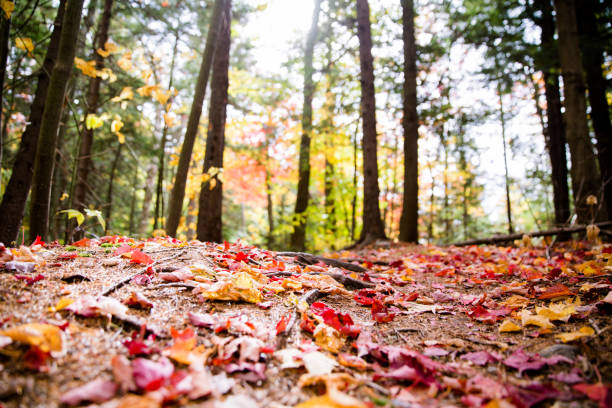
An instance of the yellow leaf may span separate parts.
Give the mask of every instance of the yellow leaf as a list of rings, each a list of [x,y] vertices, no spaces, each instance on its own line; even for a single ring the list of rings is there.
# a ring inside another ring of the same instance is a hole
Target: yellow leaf
[[[132,59],[131,61],[132,56],[132,52],[127,52],[117,61],[117,65],[124,70],[128,72],[132,70]]]
[[[252,303],[258,303],[263,300],[263,296],[256,283],[250,275],[246,272],[242,272],[228,280],[221,280],[205,288],[199,289],[197,290],[204,298],[212,300],[224,300],[237,301],[241,300]]]
[[[61,310],[73,303],[76,300],[66,297],[62,297],[57,303],[54,307],[50,307],[48,311],[53,312]]]
[[[148,80],[151,76],[153,71],[147,70],[141,72],[141,77],[144,81],[148,81]]]
[[[68,194],[64,192],[60,198],[60,201],[64,201],[65,199],[69,198],[69,194]]]
[[[553,328],[554,326],[547,317],[532,314],[526,310],[523,310],[520,315],[521,317],[521,322],[522,326],[533,325],[538,326],[541,328],[546,329]]]
[[[153,91],[153,98],[162,105],[166,105],[170,96],[170,93],[168,92],[163,91],[158,88]]]
[[[570,342],[578,339],[584,337],[590,336],[594,334],[594,329],[588,326],[584,326],[577,331],[573,332],[558,334],[554,337],[559,339],[564,343]]]
[[[168,114],[164,113],[163,115],[164,121],[167,127],[169,128],[173,126],[174,124],[174,117],[173,117]]]
[[[12,340],[38,347],[44,352],[53,351],[62,351],[62,337],[61,330],[56,326],[48,324],[35,323],[31,323],[15,327],[6,330],[0,331],[0,334],[11,338]]]
[[[13,2],[5,0],[0,0],[0,7],[5,13],[7,19],[10,18],[15,6]]]
[[[30,38],[24,37],[17,37],[15,40],[15,46],[20,49],[28,52],[30,56],[33,50],[34,50],[34,46],[32,41]]]
[[[324,349],[333,353],[339,352],[345,342],[345,337],[335,329],[321,322],[316,328],[312,336],[315,338],[315,343]]]
[[[85,75],[93,78],[97,77],[97,71],[95,67],[95,61],[85,61],[81,58],[75,57],[74,62],[76,67]]]
[[[98,71],[96,71],[96,75],[104,80],[108,80],[110,83],[115,82],[117,78],[116,76],[110,68],[103,68],[102,70]]]
[[[124,87],[121,91],[119,95],[111,99],[112,102],[119,102],[125,100],[129,100],[133,99],[133,92],[132,87],[128,86],[129,87]]]
[[[499,329],[498,329],[500,333],[507,332],[511,332],[522,331],[521,327],[516,324],[512,321],[508,319],[506,319],[500,324]]]
[[[99,117],[94,114],[88,114],[86,118],[86,128],[92,130],[90,129],[95,129],[99,128],[104,125],[103,124],[103,118]]]
[[[576,309],[575,307],[580,305],[580,301],[576,297],[576,302],[574,303],[569,299],[565,302],[556,303],[552,303],[546,307],[537,307],[535,308],[537,315],[544,317],[552,321],[562,321],[567,322],[572,314],[576,313]]]
[[[104,58],[108,57],[110,54],[110,52],[106,50],[104,50],[100,48],[99,47],[96,51],[98,54]]]
[[[114,43],[110,41],[107,41],[105,44],[105,50],[110,53],[115,53],[119,51],[119,47]]]
[[[111,124],[111,131],[114,133],[119,133],[120,129],[123,127],[124,123],[119,119],[114,119]]]
[[[323,396],[318,396],[295,406],[295,408],[365,408],[367,405],[339,389],[359,382],[346,373],[334,373],[336,374],[316,375],[305,374],[299,380],[299,386],[302,387],[323,382],[326,387],[326,392]]]
[[[146,97],[151,95],[153,91],[154,91],[159,88],[158,87],[157,85],[145,85],[145,86],[138,88],[137,91],[140,96]]]
[[[215,178],[212,178],[209,183],[209,190],[213,190],[215,188],[217,181]]]
[[[124,144],[125,142],[125,135],[120,132],[116,132],[116,135],[120,144]]]

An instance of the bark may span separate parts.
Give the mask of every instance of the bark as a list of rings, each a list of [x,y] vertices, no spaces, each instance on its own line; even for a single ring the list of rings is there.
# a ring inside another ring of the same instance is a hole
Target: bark
[[[363,133],[364,198],[363,219],[363,226],[359,242],[366,243],[379,239],[386,239],[379,206],[379,199],[380,191],[378,181],[377,146],[375,93],[374,84],[373,59],[371,54],[372,44],[369,15],[369,7],[368,0],[357,0],[357,18],[359,45],[361,82],[361,109]]]
[[[502,134],[503,150],[505,183],[506,201],[506,207],[508,227],[508,233],[512,234],[514,231],[512,219],[512,214],[510,194],[510,180],[508,166],[507,153],[506,130],[505,112],[503,102],[503,94],[501,89],[501,85],[498,81],[498,94],[500,110],[500,119]]]
[[[571,215],[570,210],[566,148],[566,138],[562,115],[558,73],[559,69],[558,60],[559,56],[557,46],[554,39],[555,29],[552,4],[548,1],[537,2],[533,3],[539,6],[543,17],[537,21],[541,29],[541,40],[540,51],[544,63],[542,67],[545,91],[546,105],[546,117],[545,140],[551,164],[551,178],[553,189],[553,203],[555,215],[555,225],[560,226],[568,222]],[[570,236],[558,236],[558,240],[568,240]]]
[[[597,156],[600,169],[603,189],[603,199],[608,219],[612,219],[612,126],[610,120],[610,112],[606,93],[608,88],[602,69],[604,63],[603,56],[603,37],[599,31],[595,11],[597,6],[595,1],[587,0],[576,4],[577,19],[580,37],[580,45],[588,90],[589,105],[591,109],[590,116],[597,143]]]
[[[226,110],[228,99],[228,87],[229,83],[228,76],[231,38],[231,0],[226,0],[219,30],[219,37],[213,62],[210,106],[209,111],[209,122],[203,171],[204,175],[213,167],[223,169],[223,156],[225,141]],[[201,185],[199,200],[199,207],[197,223],[197,239],[201,241],[222,242],[222,206],[223,184],[218,174]],[[215,184],[209,184],[214,180]]]
[[[1,15],[0,18],[0,187],[2,183],[2,164],[4,152],[5,138],[5,127],[2,120],[2,111],[3,99],[4,83],[9,51],[9,43],[11,19],[6,17],[6,14],[0,10]],[[3,242],[1,235],[0,237],[0,242]]]
[[[306,226],[306,216],[305,212],[307,208],[309,199],[310,159],[310,148],[312,133],[312,102],[315,86],[313,80],[313,53],[318,31],[318,21],[320,12],[321,0],[315,0],[315,5],[310,30],[307,38],[304,57],[304,92],[302,122],[302,132],[300,144],[299,160],[298,164],[299,168],[299,175],[295,208],[295,225],[293,233],[291,237],[291,246],[297,250],[304,250],[305,246]]]
[[[266,189],[266,194],[267,206],[266,205],[267,212],[268,224],[267,249],[273,249],[275,244],[274,235],[275,226],[274,219],[274,212],[272,192],[271,174],[266,165],[265,181]],[[270,160],[266,160],[267,163]]]
[[[23,132],[13,167],[12,172],[0,205],[0,241],[9,244],[16,239],[24,215],[27,198],[31,187],[34,163],[41,122],[49,85],[49,79],[57,58],[62,28],[62,21],[65,9],[65,0],[62,0],[59,6],[50,40],[41,70],[38,74],[38,81],[28,120],[28,124]],[[62,100],[59,105],[64,105]]]
[[[83,130],[80,142],[73,202],[74,208],[81,211],[86,207],[86,198],[88,187],[88,179],[90,170],[92,166],[91,156],[94,137],[94,130],[83,126]],[[112,12],[113,0],[105,0],[103,11],[93,45],[92,55],[97,70],[104,69],[104,58],[97,52],[97,48],[104,49],[109,36],[108,32],[110,27]],[[85,114],[85,118],[90,114],[97,114],[100,95],[100,90],[102,78],[97,76],[93,78],[89,78],[87,96],[86,95],[87,108]]]
[[[113,202],[113,190],[115,177],[119,162],[121,158],[121,151],[124,144],[119,144],[112,165],[109,179],[109,183],[107,193],[107,205],[105,213],[106,227],[104,233],[106,236],[111,225],[112,208]]]
[[[163,225],[160,218],[163,216],[164,210],[163,185],[165,168],[165,147],[167,142],[168,130],[169,130],[167,125],[164,120],[164,126],[163,128],[159,151],[158,166],[158,175],[156,189],[155,212],[154,217],[153,230],[157,230],[159,226]],[[171,91],[173,82],[175,63],[178,47],[179,36],[178,31],[175,34],[175,39],[170,69],[169,80],[167,90]]]
[[[402,212],[400,220],[399,240],[406,242],[418,243],[418,129],[416,69],[416,60],[417,56],[414,29],[414,7],[413,0],[402,0],[403,22],[404,69],[403,100],[403,113],[402,124],[404,136],[404,187]]]
[[[188,203],[188,212],[186,218],[186,240],[190,241],[196,238],[197,211],[198,211],[196,198],[194,194],[193,196],[190,195]]]
[[[356,129],[353,141],[353,168],[352,189],[353,193],[351,203],[351,228],[350,226],[351,236],[350,234],[351,241],[355,241],[356,231],[356,222],[357,200],[357,182],[358,164],[357,157],[358,153],[357,130]]]
[[[524,235],[531,237],[538,237],[558,235],[571,235],[572,233],[583,232],[586,230],[589,225],[575,225],[575,226],[546,230],[529,233],[516,233],[512,234],[472,240],[454,243],[451,245],[458,246],[463,246],[487,244],[497,244],[522,239]],[[612,222],[607,221],[594,224],[600,228],[607,228],[612,227]]]
[[[166,222],[166,233],[170,236],[175,237],[181,216],[188,172],[194,145],[202,112],[202,107],[205,96],[210,70],[214,54],[214,50],[217,44],[217,35],[224,4],[224,0],[215,0],[198,78],[196,83],[194,96],[188,121],[180,156],[174,183],[169,200],[168,218]]]
[[[572,187],[576,214],[580,223],[588,223],[591,217],[590,208],[586,204],[586,198],[590,195],[598,196],[600,179],[588,130],[586,111],[585,84],[583,78],[583,68],[580,53],[575,11],[575,0],[555,0],[556,20],[559,39],[559,50],[564,87],[565,121],[566,135],[570,150],[571,158],[571,165]]]
[[[148,170],[148,174],[144,190],[144,198],[142,210],[138,232],[140,235],[145,236],[150,225],[150,216],[151,204],[153,196],[153,187],[154,183],[155,171],[154,166],[150,166]]]
[[[65,96],[66,88],[72,69],[84,0],[72,0],[66,3],[65,15],[63,20],[57,59],[51,74],[44,110],[41,121],[41,127],[35,159],[30,210],[30,239],[34,239],[38,235],[45,240],[48,232],[50,195],[58,128],[62,111],[62,107]]]

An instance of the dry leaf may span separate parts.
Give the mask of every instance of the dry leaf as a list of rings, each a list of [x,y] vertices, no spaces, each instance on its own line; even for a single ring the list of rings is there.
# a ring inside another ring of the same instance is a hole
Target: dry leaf
[[[14,327],[6,330],[0,331],[0,335],[9,337],[14,341],[36,346],[43,352],[55,351],[58,352],[63,350],[62,331],[56,326],[48,324],[32,323],[23,325]]]
[[[576,331],[567,333],[558,334],[554,337],[559,339],[564,343],[571,342],[583,337],[587,337],[592,335],[595,333],[593,328],[585,326]]]
[[[515,332],[520,331],[522,330],[520,326],[519,326],[509,319],[505,319],[500,325],[498,329],[500,333],[507,332]]]

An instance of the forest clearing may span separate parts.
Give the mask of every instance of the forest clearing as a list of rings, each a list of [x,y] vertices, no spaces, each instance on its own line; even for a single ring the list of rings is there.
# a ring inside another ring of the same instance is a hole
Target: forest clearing
[[[612,178],[611,71],[612,5],[601,0],[209,0],[0,0],[0,408],[80,406],[125,407],[171,407],[370,408],[375,407],[612,408]]]

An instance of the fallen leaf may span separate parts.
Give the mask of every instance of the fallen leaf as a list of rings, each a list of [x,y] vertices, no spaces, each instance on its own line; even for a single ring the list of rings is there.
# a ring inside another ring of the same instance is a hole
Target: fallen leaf
[[[580,338],[592,336],[595,332],[593,328],[585,326],[576,331],[567,333],[558,334],[554,337],[559,339],[564,343],[574,341]]]
[[[302,355],[302,359],[307,370],[309,374],[315,375],[319,375],[330,374],[337,365],[336,361],[325,354],[318,351],[313,351],[311,352],[305,353]]]
[[[158,389],[163,386],[167,379],[169,379],[174,371],[174,367],[170,361],[166,357],[162,357],[157,361],[153,361],[148,359],[140,358],[135,359],[132,363],[133,377],[136,385],[140,388],[147,391],[153,391]]]
[[[525,309],[520,312],[522,326],[533,325],[537,326],[543,329],[549,329],[555,327],[550,321],[547,317],[532,314]]]
[[[516,324],[511,320],[509,319],[505,319],[500,325],[498,330],[500,333],[507,332],[513,332],[522,331],[521,327]]]
[[[63,404],[72,405],[76,405],[86,401],[97,403],[102,403],[112,398],[115,394],[118,386],[112,381],[100,379],[96,379],[77,388],[71,390],[63,394],[60,399]]]
[[[30,323],[0,331],[0,335],[9,337],[14,341],[23,343],[38,347],[41,351],[46,352],[52,351],[59,352],[63,349],[62,331],[55,325],[38,323]]]

